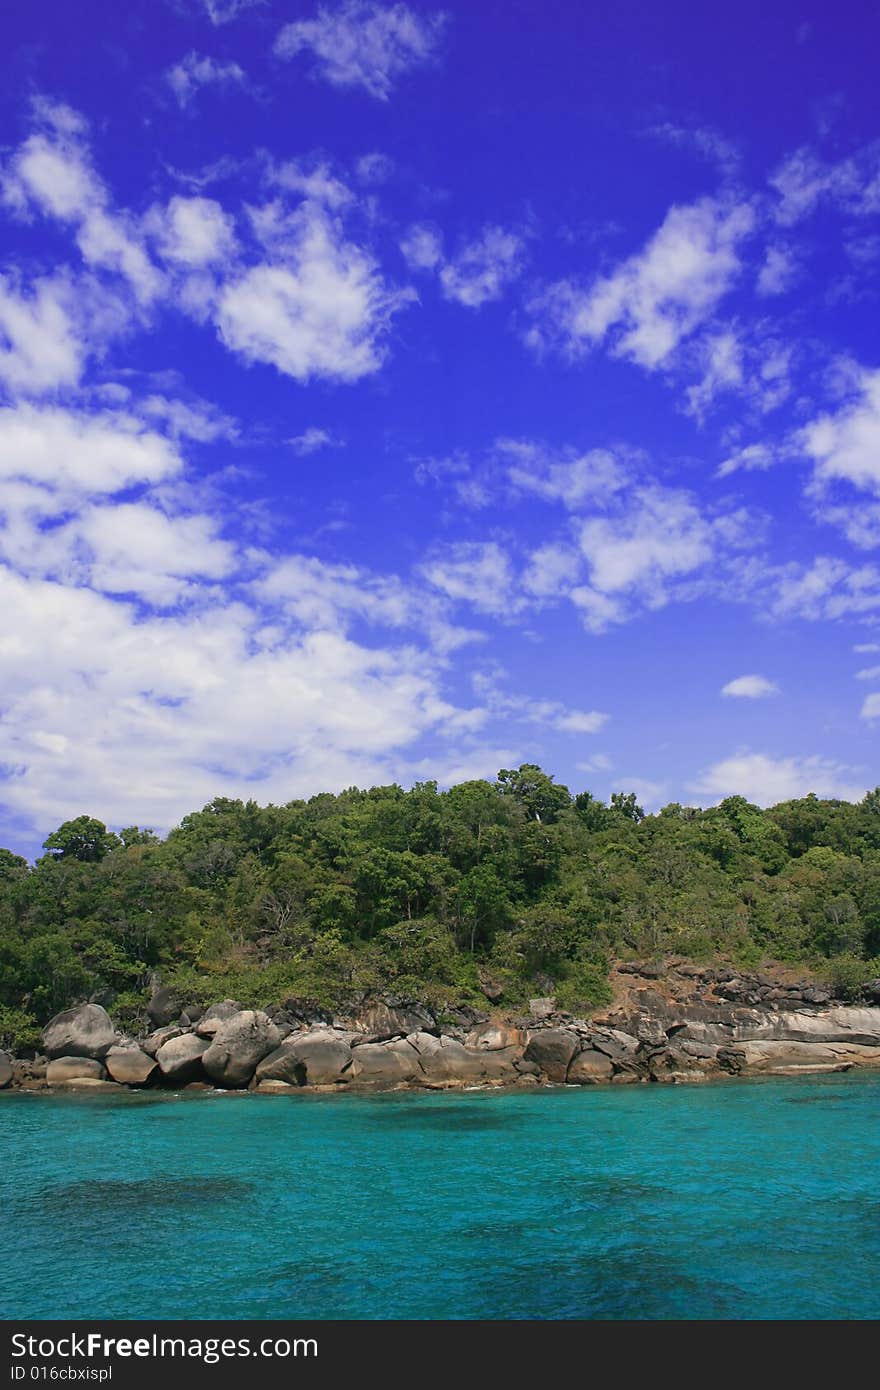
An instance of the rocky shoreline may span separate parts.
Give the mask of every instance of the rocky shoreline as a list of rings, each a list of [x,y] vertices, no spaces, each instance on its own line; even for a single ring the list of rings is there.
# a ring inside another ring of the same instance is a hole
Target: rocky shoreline
[[[54,1017],[42,1032],[43,1052],[24,1059],[0,1053],[0,1088],[6,1091],[117,1090],[150,1087],[241,1090],[276,1093],[491,1087],[699,1082],[724,1077],[839,1072],[880,1065],[880,980],[866,983],[864,1005],[844,1004],[810,981],[790,980],[785,971],[754,974],[672,960],[661,964],[623,963],[613,971],[614,1003],[584,1019],[557,1010],[553,998],[533,999],[526,1015],[461,1008],[439,1017],[426,1006],[389,997],[361,1001],[343,1016],[330,1017],[293,999],[263,1012],[227,999],[204,1010],[181,1006],[168,990],[157,989],[149,1007],[152,1030],[137,1038],[121,1033],[101,1004],[83,1003]]]

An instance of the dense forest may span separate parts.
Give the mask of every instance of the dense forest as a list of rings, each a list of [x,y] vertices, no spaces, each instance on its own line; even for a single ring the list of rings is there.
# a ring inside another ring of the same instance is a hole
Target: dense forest
[[[804,964],[855,997],[860,983],[880,968],[880,787],[857,804],[808,796],[764,810],[735,796],[706,811],[674,803],[646,816],[632,794],[617,793],[607,805],[587,792],[574,795],[535,765],[500,771],[495,782],[471,781],[441,792],[436,783],[348,790],[274,807],[220,798],[188,817],[163,840],[137,826],[115,833],[85,814],[50,833],[35,864],[0,848],[0,1046],[27,1047],[47,1017],[77,1001],[92,997],[133,1027],[142,1019],[152,984],[161,979],[194,1003],[232,996],[259,1007],[295,996],[329,1009],[360,991],[384,990],[440,1005],[493,1000],[514,1008],[530,995],[554,992],[561,1007],[584,1008],[607,999],[609,962],[622,956],[658,957],[671,951],[700,960],[720,955],[746,967],[770,959]]]

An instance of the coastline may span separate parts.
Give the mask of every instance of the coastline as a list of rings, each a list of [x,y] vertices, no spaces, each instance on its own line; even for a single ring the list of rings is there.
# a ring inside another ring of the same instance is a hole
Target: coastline
[[[152,1030],[136,1038],[120,1032],[101,1004],[81,1004],[58,1015],[43,1030],[43,1052],[31,1058],[0,1057],[0,1089],[46,1093],[142,1090],[256,1092],[263,1094],[375,1093],[385,1091],[429,1091],[699,1083],[738,1077],[817,1075],[880,1067],[880,1008],[874,1002],[854,1005],[837,1000],[811,980],[795,980],[782,968],[755,973],[695,965],[675,958],[662,963],[623,962],[613,972],[613,1004],[582,1018],[558,1009],[553,998],[534,999],[524,1015],[462,1007],[441,1018],[424,1005],[389,997],[361,1000],[344,1014],[328,1017],[294,1000],[262,1011],[228,999],[201,1010],[157,989],[150,1006]]]

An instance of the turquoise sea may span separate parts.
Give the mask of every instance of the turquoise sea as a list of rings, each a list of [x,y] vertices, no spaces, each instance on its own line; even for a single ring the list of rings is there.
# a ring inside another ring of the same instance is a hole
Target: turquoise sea
[[[4,1318],[259,1318],[460,1319],[877,1318],[880,1314],[880,1075],[855,1075],[674,1087],[318,1097],[235,1094],[0,1095],[0,1316]]]

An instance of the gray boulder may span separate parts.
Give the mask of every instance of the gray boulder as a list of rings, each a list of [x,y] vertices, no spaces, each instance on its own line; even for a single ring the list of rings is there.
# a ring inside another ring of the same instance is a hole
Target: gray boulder
[[[0,1089],[4,1089],[10,1085],[12,1081],[14,1073],[11,1059],[7,1053],[0,1051]]]
[[[139,1040],[139,1047],[148,1055],[155,1058],[160,1048],[167,1042],[182,1035],[183,1029],[176,1025],[168,1025],[154,1031],[146,1037]]]
[[[146,1084],[159,1069],[155,1057],[149,1055],[136,1046],[123,1047],[112,1047],[106,1055],[105,1064],[110,1077],[115,1081],[132,1086],[141,1086]]]
[[[219,1085],[228,1088],[246,1087],[254,1075],[256,1067],[263,1058],[278,1048],[282,1040],[280,1032],[264,1012],[257,1010],[243,1010],[222,1022],[201,1060],[207,1075]]]
[[[490,1050],[469,1049],[460,1042],[447,1036],[437,1037],[424,1033],[415,1033],[407,1040],[418,1053],[424,1084],[434,1088],[448,1088],[472,1085],[513,1084],[519,1076],[514,1064],[520,1057],[520,1047]]]
[[[417,1006],[391,1006],[385,1002],[374,1002],[359,1012],[353,1020],[354,1026],[361,1031],[371,1036],[375,1042],[396,1037],[403,1037],[411,1033],[422,1030],[432,1031],[436,1026],[432,1015],[424,1008]]]
[[[578,1039],[564,1029],[543,1029],[532,1035],[524,1053],[526,1059],[537,1063],[546,1076],[553,1081],[566,1082],[569,1066],[579,1046]]]
[[[613,1073],[613,1066],[609,1057],[601,1052],[588,1048],[575,1055],[568,1069],[567,1078],[568,1084],[583,1085],[595,1084],[610,1081]]]
[[[352,1079],[360,1085],[388,1088],[424,1081],[424,1075],[419,1062],[419,1055],[407,1040],[393,1040],[386,1042],[361,1044],[353,1049]]]
[[[147,1006],[147,1013],[154,1027],[158,1028],[176,1021],[181,1011],[181,1000],[174,990],[166,986],[155,990]]]
[[[107,1073],[102,1063],[96,1060],[79,1056],[63,1056],[52,1060],[47,1064],[46,1079],[49,1086],[73,1084],[83,1081],[102,1081],[106,1079]]]
[[[244,1011],[244,1006],[234,1000],[226,1000],[211,1006],[206,1010],[197,1023],[196,1030],[201,1037],[213,1040],[222,1024]]]
[[[102,1059],[117,1040],[116,1030],[104,1008],[96,1004],[82,1004],[58,1014],[47,1024],[42,1033],[44,1048],[50,1058],[75,1056]]]
[[[297,1036],[285,1041],[258,1064],[255,1075],[257,1081],[279,1081],[300,1085],[328,1085],[351,1080],[353,1057],[352,1050],[345,1040],[330,1032],[323,1030]]]
[[[161,1045],[156,1053],[156,1059],[162,1074],[166,1079],[182,1084],[192,1080],[203,1078],[202,1057],[209,1045],[208,1041],[193,1034],[183,1034],[172,1038]]]

